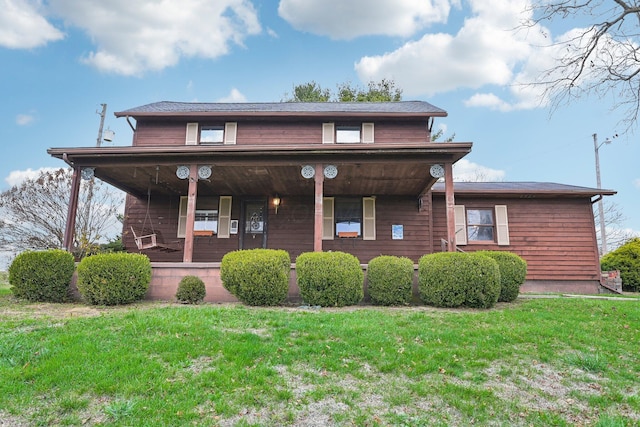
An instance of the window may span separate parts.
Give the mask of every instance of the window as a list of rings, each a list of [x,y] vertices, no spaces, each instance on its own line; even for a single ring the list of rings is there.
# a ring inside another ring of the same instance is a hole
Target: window
[[[194,228],[194,232],[198,232],[201,234],[209,234],[217,235],[218,238],[229,238],[231,205],[231,196],[221,196],[218,198],[214,197],[210,198],[198,198],[196,205]],[[182,238],[186,237],[186,228],[188,196],[181,196],[179,208],[177,237]]]
[[[225,144],[236,144],[237,124],[236,122],[228,122],[223,125],[211,125],[199,126],[199,123],[187,123],[185,145],[196,145],[200,144],[204,145]]]
[[[454,209],[455,217],[455,233],[457,245],[465,245],[469,242],[486,243],[496,243],[499,245],[510,245],[507,212],[507,205],[497,205],[492,208],[467,208],[463,205],[456,205]]]
[[[363,123],[360,125],[341,125],[337,126],[333,123],[323,123],[322,130],[322,143],[343,143],[347,144],[354,143],[374,143],[374,123]]]
[[[223,143],[224,139],[224,128],[221,126],[217,126],[215,127],[202,127],[200,133],[200,144],[219,144]]]
[[[467,209],[467,236],[469,241],[494,241],[494,223],[493,210],[489,209]]]
[[[336,126],[336,143],[360,143],[361,140],[360,135],[360,127],[340,126]]]
[[[375,219],[375,197],[369,197],[360,198],[356,197],[325,197],[323,200],[323,240],[332,240],[335,238],[355,238],[360,237],[364,240],[376,240]]]
[[[362,202],[360,198],[335,198],[334,214],[335,222],[335,237],[360,237],[362,233]]]

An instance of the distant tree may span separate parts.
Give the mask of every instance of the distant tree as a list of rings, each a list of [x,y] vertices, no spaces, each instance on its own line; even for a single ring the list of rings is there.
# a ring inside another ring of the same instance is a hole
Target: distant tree
[[[434,142],[438,142],[438,141],[442,136],[443,138],[444,131],[443,129],[439,129],[439,130],[432,134],[431,141]],[[455,138],[455,132],[448,137],[443,139],[442,142],[453,142]]]
[[[390,102],[402,101],[402,90],[396,87],[395,81],[383,79],[379,82],[370,81],[366,88],[354,86],[349,82],[339,84],[337,93],[333,94],[330,89],[324,89],[314,81],[294,86],[292,97],[285,93],[284,102]]]
[[[63,248],[65,227],[66,225],[72,177],[72,169],[59,169],[52,172],[43,172],[36,178],[27,180],[0,194],[0,247],[15,252]],[[122,202],[121,198],[112,190],[106,189],[100,180],[95,180],[91,200],[87,204],[87,191],[80,192],[76,222],[74,249],[75,255],[81,258],[89,253],[97,251],[100,242],[109,238],[108,234],[118,222],[117,211]],[[82,187],[88,187],[88,182],[83,181]]]
[[[285,100],[287,102],[329,102],[331,98],[331,91],[328,89],[324,89],[314,81],[311,82],[295,86],[293,92],[293,96]]]
[[[622,122],[629,129],[636,124],[640,106],[640,2],[636,0],[550,0],[542,2],[532,2],[530,9],[534,18],[520,27],[527,30],[538,24],[554,21],[585,18],[590,24],[585,27],[572,30],[564,40],[555,43],[554,48],[560,55],[555,65],[545,71],[533,85],[544,85],[544,97],[551,99],[553,108],[591,94],[599,96],[612,95],[616,100],[612,108],[624,110]]]

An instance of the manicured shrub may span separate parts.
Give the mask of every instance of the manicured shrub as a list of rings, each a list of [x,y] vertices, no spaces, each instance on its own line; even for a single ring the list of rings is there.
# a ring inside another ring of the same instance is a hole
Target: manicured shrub
[[[100,305],[114,305],[131,303],[143,299],[148,289],[151,279],[151,263],[146,255],[131,253],[108,253],[99,254],[84,258],[78,265],[77,269],[78,277],[77,285],[79,293],[89,304]]]
[[[384,255],[375,258],[370,261],[368,265],[367,271],[368,293],[372,304],[379,305],[408,305],[412,298],[412,293],[414,270],[413,263],[409,258]]]
[[[206,294],[206,288],[202,279],[196,276],[190,275],[183,277],[179,283],[175,298],[180,302],[192,304],[196,304],[202,302]]]
[[[503,302],[512,302],[518,297],[520,286],[526,281],[527,265],[526,261],[515,253],[504,251],[478,251],[476,253],[491,257],[497,262],[500,272],[501,291],[498,301]]]
[[[633,292],[640,292],[640,238],[635,238],[630,240],[615,250],[605,255],[601,259],[601,271],[619,270],[622,281],[622,286],[624,291]]]
[[[65,250],[53,249],[42,251],[29,251],[18,254],[9,267],[9,282],[12,286],[11,290],[15,297],[31,301],[46,302],[62,302],[70,299],[70,286],[75,267],[74,256]]]
[[[353,255],[342,252],[308,252],[298,256],[296,260],[296,271],[298,284],[303,301],[307,304],[328,307],[338,307],[358,304],[363,298],[364,274],[358,259]]]
[[[477,308],[489,308],[495,305],[500,294],[500,274],[497,262],[491,258],[475,253],[442,252],[423,256],[419,261],[419,269],[418,278],[420,299],[427,304],[442,307],[458,307],[463,306]]]
[[[250,250],[240,250],[227,253],[222,259],[220,275],[224,288],[245,304],[256,306],[272,306],[282,304],[285,300],[288,294],[290,269],[291,263],[289,254],[285,250],[263,249],[252,249]]]

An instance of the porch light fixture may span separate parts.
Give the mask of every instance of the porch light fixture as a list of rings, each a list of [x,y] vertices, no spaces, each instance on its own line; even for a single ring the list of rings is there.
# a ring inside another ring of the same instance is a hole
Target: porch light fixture
[[[276,214],[278,213],[278,209],[281,203],[281,199],[279,195],[276,193],[277,194],[273,197],[272,202],[275,208],[275,212]]]

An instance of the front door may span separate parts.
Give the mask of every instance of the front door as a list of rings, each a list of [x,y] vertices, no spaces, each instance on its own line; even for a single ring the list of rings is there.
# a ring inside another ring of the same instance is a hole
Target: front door
[[[266,248],[267,216],[267,209],[266,200],[262,199],[257,199],[253,200],[243,200],[242,207],[243,212],[242,217],[243,224],[241,226],[241,249],[245,249]]]

